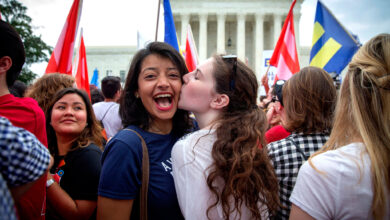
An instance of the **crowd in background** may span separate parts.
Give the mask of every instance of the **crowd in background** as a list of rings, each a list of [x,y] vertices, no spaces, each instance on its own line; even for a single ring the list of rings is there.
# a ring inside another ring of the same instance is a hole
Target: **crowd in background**
[[[290,219],[390,219],[390,34],[382,34],[374,37],[360,48],[349,63],[347,72],[339,91],[328,72],[316,67],[304,67],[287,80],[279,80],[269,89],[266,76],[260,81],[266,88],[267,96],[257,99],[259,85],[253,70],[233,55],[214,55],[198,66],[193,72],[189,72],[181,54],[168,44],[154,41],[137,52],[131,62],[124,86],[118,77],[108,76],[102,79],[100,88],[91,85],[90,98],[85,91],[75,88],[75,79],[69,75],[57,73],[45,74],[28,87],[17,79],[26,58],[23,44],[17,32],[5,21],[0,22],[0,219]]]

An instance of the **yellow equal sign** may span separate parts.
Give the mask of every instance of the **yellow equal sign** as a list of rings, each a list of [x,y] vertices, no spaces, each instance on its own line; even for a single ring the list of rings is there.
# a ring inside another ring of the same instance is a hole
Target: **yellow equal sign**
[[[314,45],[320,38],[325,32],[322,26],[319,22],[315,22],[313,31],[312,46],[313,47]]]
[[[342,46],[342,45],[332,38],[329,38],[328,40],[321,48],[313,58],[310,63],[310,66],[315,66],[320,68],[324,68],[324,67],[334,55]],[[313,37],[312,45],[314,45],[318,40],[324,33],[325,32],[322,26],[317,21],[314,26]]]

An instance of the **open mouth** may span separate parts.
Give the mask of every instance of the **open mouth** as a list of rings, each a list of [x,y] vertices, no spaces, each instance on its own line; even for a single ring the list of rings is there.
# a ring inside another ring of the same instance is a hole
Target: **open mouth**
[[[160,94],[156,96],[155,95],[154,100],[158,109],[161,110],[165,110],[163,111],[169,110],[174,106],[172,105],[173,99],[171,94],[170,94]]]

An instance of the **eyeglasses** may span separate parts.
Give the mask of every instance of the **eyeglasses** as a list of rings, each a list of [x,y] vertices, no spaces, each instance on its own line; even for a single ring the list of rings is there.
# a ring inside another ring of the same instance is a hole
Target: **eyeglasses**
[[[237,56],[235,55],[225,55],[221,57],[223,58],[222,59],[227,62],[231,64],[232,64],[232,76],[230,82],[230,90],[234,90],[235,88],[235,82],[234,80],[236,76],[237,66]]]

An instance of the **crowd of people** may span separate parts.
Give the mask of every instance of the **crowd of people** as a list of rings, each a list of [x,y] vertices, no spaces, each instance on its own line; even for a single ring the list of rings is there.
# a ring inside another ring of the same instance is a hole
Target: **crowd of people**
[[[90,97],[82,90],[75,88],[75,78],[61,73],[45,74],[28,87],[17,81],[26,58],[23,44],[17,32],[7,23],[0,20],[0,219],[266,219],[390,219],[390,34],[381,34],[374,37],[361,47],[351,60],[341,88],[337,90],[331,77],[325,70],[315,67],[304,67],[289,79],[277,81],[258,102],[257,96],[259,85],[253,70],[233,55],[214,55],[199,65],[193,72],[189,72],[181,54],[168,44],[161,42],[152,42],[133,56],[123,89],[119,77],[109,76],[102,78],[101,88],[91,86]],[[266,85],[267,78],[262,78],[262,84]]]

